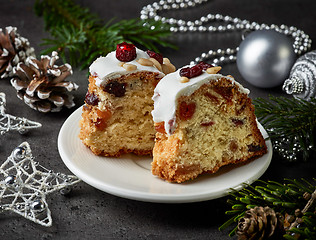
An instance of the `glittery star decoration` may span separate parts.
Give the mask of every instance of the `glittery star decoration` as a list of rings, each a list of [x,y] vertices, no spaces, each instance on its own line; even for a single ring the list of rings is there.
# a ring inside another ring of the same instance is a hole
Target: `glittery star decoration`
[[[47,169],[36,162],[33,156],[28,142],[24,142],[15,148],[7,159],[0,167],[0,210],[5,212],[5,210],[14,212],[34,222],[46,227],[50,227],[52,224],[51,212],[46,201],[46,195],[59,190],[61,194],[66,194],[70,192],[70,186],[79,182],[80,181],[76,176],[57,173]]]
[[[5,113],[5,109],[6,103],[5,94],[2,92],[0,92],[0,135],[2,135],[11,130],[13,131],[13,130],[17,131],[22,134],[27,132],[28,130],[38,128],[42,126],[40,123],[28,120],[29,119],[14,116]]]

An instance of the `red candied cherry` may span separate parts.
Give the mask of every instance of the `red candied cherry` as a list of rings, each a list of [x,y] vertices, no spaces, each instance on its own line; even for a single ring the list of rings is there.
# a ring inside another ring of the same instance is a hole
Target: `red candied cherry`
[[[135,45],[126,43],[127,42],[122,42],[121,44],[117,44],[116,53],[116,58],[121,61],[124,62],[129,62],[135,59],[137,55],[136,54],[136,49]]]
[[[163,64],[163,55],[159,53],[153,52],[155,51],[147,50],[146,52],[150,58],[154,58],[155,59],[161,64]]]

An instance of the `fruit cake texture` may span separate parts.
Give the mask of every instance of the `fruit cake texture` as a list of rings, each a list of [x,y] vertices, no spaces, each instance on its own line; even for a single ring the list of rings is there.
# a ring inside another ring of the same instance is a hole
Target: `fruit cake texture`
[[[224,76],[218,73],[221,67],[214,67],[208,64],[201,63],[192,67],[185,67],[164,77],[158,84],[154,93],[154,109],[152,113],[157,132],[155,145],[153,151],[152,173],[165,180],[179,183],[192,179],[205,172],[214,173],[222,166],[233,163],[243,162],[261,156],[267,152],[267,147],[257,124],[253,106],[249,97],[249,90],[244,88],[230,76]]]
[[[94,61],[90,67],[89,85],[82,111],[82,118],[80,122],[80,130],[79,137],[85,145],[89,147],[94,154],[98,155],[118,157],[122,154],[131,152],[139,155],[152,154],[154,143],[155,133],[154,124],[150,113],[153,109],[153,102],[152,98],[155,87],[161,78],[167,73],[175,71],[175,67],[171,64],[167,58],[164,58],[159,54],[149,51],[145,52],[137,48],[131,44],[123,43],[117,45],[117,50],[110,53],[105,57],[101,57]]]

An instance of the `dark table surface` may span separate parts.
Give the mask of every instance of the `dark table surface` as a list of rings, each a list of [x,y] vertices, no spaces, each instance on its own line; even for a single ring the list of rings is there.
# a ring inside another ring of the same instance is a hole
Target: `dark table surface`
[[[218,231],[218,227],[227,219],[224,212],[230,208],[226,203],[226,197],[214,200],[196,203],[176,204],[149,203],[120,198],[98,190],[82,182],[75,186],[70,195],[66,197],[57,192],[47,195],[47,201],[53,217],[53,226],[48,228],[41,226],[13,213],[0,213],[0,239],[230,239],[225,232]],[[43,127],[23,135],[14,132],[10,132],[0,137],[0,162],[4,161],[15,147],[24,141],[28,141],[31,146],[33,155],[40,164],[57,172],[71,174],[61,159],[57,146],[57,137],[62,124],[73,111],[82,105],[87,88],[87,70],[80,71],[74,67],[74,74],[67,79],[75,82],[81,87],[74,93],[76,106],[71,109],[65,109],[61,112],[44,114],[32,110],[16,97],[15,89],[10,85],[10,79],[0,79],[0,92],[4,92],[7,97],[7,104],[6,111],[13,115],[27,118],[42,123]],[[194,9],[177,12],[178,16],[184,19],[194,19],[209,13],[218,13],[261,23],[294,26],[305,31],[316,43],[316,2],[312,0],[278,0],[258,1],[246,0],[242,1],[224,0],[214,0]],[[234,47],[238,46],[241,40],[239,33],[195,33],[177,34],[172,37],[173,41],[179,46],[179,50],[164,49],[162,53],[170,58],[177,68],[187,64],[202,53],[211,49]],[[49,33],[45,32],[43,19],[36,16],[33,9],[34,1],[30,0],[1,0],[0,19],[0,27],[13,26],[17,27],[20,34],[29,39],[38,57],[44,48],[41,44],[43,38],[49,37]],[[114,17],[118,20],[139,17],[139,13],[142,7],[150,1],[141,0],[133,1],[120,0],[112,1],[98,1],[78,0],[77,3],[88,8],[103,19],[108,20]],[[268,180],[281,180],[287,178],[315,177],[315,159],[311,159],[307,162],[288,163],[281,160],[275,153],[271,164],[261,179]],[[231,74],[246,87],[250,89],[252,98],[261,97],[267,98],[268,94],[283,95],[281,87],[270,89],[260,89],[252,86],[243,80],[235,64],[227,64],[221,71],[225,74]],[[311,49],[315,49],[314,42]]]

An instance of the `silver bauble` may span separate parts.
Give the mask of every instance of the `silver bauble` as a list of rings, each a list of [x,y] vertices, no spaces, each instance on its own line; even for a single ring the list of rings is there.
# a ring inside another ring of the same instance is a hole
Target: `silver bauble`
[[[295,63],[291,70],[289,78],[285,81],[283,85],[283,90],[287,92],[285,93],[292,94],[295,98],[299,98],[303,99],[308,100],[313,97],[316,97],[316,51],[311,51],[300,57]]]
[[[288,76],[296,58],[292,44],[289,38],[283,34],[277,32],[273,30],[259,30],[251,33],[241,42],[236,60],[239,71],[245,80],[255,86],[263,88],[272,88],[281,85]]]

